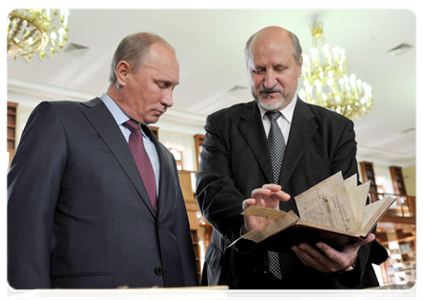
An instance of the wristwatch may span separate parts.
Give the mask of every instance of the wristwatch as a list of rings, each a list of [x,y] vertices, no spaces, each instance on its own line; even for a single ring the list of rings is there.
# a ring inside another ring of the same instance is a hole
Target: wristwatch
[[[344,269],[338,272],[341,274],[352,271],[353,270],[354,270],[356,264],[354,262],[353,264]]]

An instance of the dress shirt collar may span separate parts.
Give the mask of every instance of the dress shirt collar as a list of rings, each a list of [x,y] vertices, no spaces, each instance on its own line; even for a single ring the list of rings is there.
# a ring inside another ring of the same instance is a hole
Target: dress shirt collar
[[[130,119],[116,103],[112,98],[107,95],[108,94],[103,93],[100,98],[104,103],[111,113],[116,121],[118,125],[122,125],[127,121]]]
[[[125,114],[125,113],[116,103],[111,97],[104,93],[103,93],[100,98],[106,106],[113,116],[116,122],[119,126],[123,126],[126,128],[123,124],[130,119],[128,115]],[[141,128],[141,131],[144,138],[149,138]]]

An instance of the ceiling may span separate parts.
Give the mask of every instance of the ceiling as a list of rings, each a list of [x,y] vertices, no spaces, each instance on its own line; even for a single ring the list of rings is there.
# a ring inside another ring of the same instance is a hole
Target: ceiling
[[[8,58],[8,92],[31,92],[37,89],[44,89],[52,94],[74,95],[82,100],[85,96],[97,96],[106,90],[110,61],[116,46],[124,36],[140,31],[154,32],[165,38],[176,50],[180,65],[180,84],[174,92],[174,105],[162,118],[176,122],[185,120],[204,125],[205,117],[216,110],[237,103],[251,100],[243,57],[243,48],[250,35],[265,26],[274,25],[282,26],[297,34],[306,54],[311,44],[311,35],[308,27],[312,20],[317,18],[324,22],[324,34],[329,45],[342,47],[346,50],[348,70],[373,87],[374,106],[371,112],[355,122],[359,159],[403,166],[416,164],[416,17],[412,11],[393,9],[339,10],[229,9],[162,9],[158,10],[128,9],[115,10],[71,9],[69,19],[69,42],[88,47],[85,51],[68,51],[41,62],[35,57],[29,65],[20,59],[14,62]],[[387,51],[403,43],[413,46],[407,51],[395,57]],[[34,103],[40,101],[34,95]]]

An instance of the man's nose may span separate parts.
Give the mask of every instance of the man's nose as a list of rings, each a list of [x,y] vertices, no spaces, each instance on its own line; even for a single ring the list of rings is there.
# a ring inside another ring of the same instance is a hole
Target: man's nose
[[[270,71],[266,72],[264,80],[264,87],[268,89],[272,89],[276,84],[276,77],[274,73]]]
[[[166,93],[165,94],[162,98],[162,104],[166,106],[166,107],[170,107],[173,106],[173,91],[170,91]]]

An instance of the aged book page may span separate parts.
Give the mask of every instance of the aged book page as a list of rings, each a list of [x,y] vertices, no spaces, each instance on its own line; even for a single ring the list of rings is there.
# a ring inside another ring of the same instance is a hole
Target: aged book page
[[[355,200],[357,204],[358,209],[357,213],[357,217],[359,221],[359,225],[358,228],[362,230],[363,225],[364,211],[365,213],[367,199],[369,191],[370,185],[370,181],[368,181],[356,187],[356,198]]]
[[[345,187],[350,200],[351,207],[354,215],[357,227],[357,228],[361,228],[361,218],[358,217],[359,205],[359,201],[355,201],[357,200],[357,175],[355,174],[345,180],[344,181]]]
[[[273,219],[273,220],[286,215],[287,213],[283,211],[278,210],[264,207],[254,206],[250,206],[247,210],[242,213],[244,215],[248,215],[264,217],[268,219]]]
[[[300,219],[319,224],[344,230],[353,233],[359,232],[350,202],[348,194],[346,190],[341,172],[339,172],[334,175],[319,183],[308,190],[295,197],[295,199],[300,216]]]
[[[274,209],[259,207],[250,207],[242,214],[247,215],[252,215],[265,217],[266,216],[271,216],[271,218],[276,220],[268,225],[261,231],[250,231],[246,234],[242,237],[248,239],[255,241],[257,243],[287,228],[297,222],[300,218],[292,211],[287,213],[283,211],[279,211]]]
[[[375,224],[383,215],[386,211],[393,203],[397,198],[389,197],[383,199],[372,203],[365,206],[364,217],[363,215],[361,234],[362,236],[366,236],[370,231]]]

